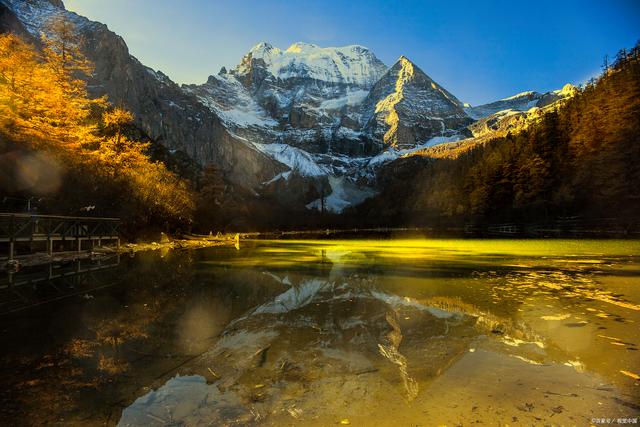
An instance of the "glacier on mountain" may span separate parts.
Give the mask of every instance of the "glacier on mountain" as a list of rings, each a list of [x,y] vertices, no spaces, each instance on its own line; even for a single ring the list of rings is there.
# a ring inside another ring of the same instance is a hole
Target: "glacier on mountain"
[[[358,205],[368,198],[373,196],[377,193],[371,188],[358,186],[345,176],[329,176],[328,179],[331,191],[323,200],[319,198],[306,205],[307,209],[321,210],[323,206],[326,211],[336,213],[342,213],[348,207]]]
[[[342,83],[365,87],[369,87],[375,83],[381,74],[386,68],[367,48],[357,45],[324,48],[311,44],[300,42],[295,43],[285,50],[283,50],[263,42],[252,48],[243,61],[235,70],[236,74],[243,75],[252,71],[251,60],[260,60],[264,62],[267,71],[276,78],[284,80],[294,78],[305,78],[335,83]]]
[[[286,188],[285,182],[304,180],[310,186],[329,185],[324,204],[327,210],[339,212],[373,194],[378,170],[388,162],[436,145],[450,143],[491,131],[502,123],[532,109],[541,108],[573,95],[576,89],[570,85],[548,93],[525,92],[487,104],[472,107],[462,103],[404,56],[389,68],[364,46],[324,47],[298,41],[284,50],[263,42],[250,49],[237,66],[222,70],[200,85],[177,85],[165,74],[146,67],[130,55],[124,41],[105,26],[65,10],[61,3],[50,0],[0,0],[15,14],[33,36],[39,37],[50,17],[61,16],[75,24],[82,36],[90,58],[97,62],[97,79],[90,79],[89,88],[95,96],[106,95],[135,112],[137,124],[152,138],[166,145],[170,151],[182,150],[202,165],[217,163],[229,179],[254,191],[270,187]],[[322,200],[305,202],[308,209],[320,209]]]
[[[213,111],[229,126],[236,128],[244,128],[255,126],[268,128],[277,126],[278,122],[274,119],[261,107],[257,103],[250,95],[241,83],[232,76],[224,75],[211,76],[206,84],[201,86],[189,85],[184,85],[183,88],[187,92],[195,94],[199,100]]]
[[[330,171],[318,165],[312,155],[301,149],[284,144],[278,143],[263,144],[254,142],[254,146],[264,153],[270,156],[276,160],[288,166],[292,171],[296,171],[303,176],[316,177],[329,175]]]

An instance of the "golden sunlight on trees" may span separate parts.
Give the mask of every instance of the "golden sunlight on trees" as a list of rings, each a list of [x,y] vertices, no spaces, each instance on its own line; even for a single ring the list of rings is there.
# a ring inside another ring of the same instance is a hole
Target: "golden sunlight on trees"
[[[48,26],[49,37],[42,38],[42,51],[13,34],[0,34],[0,149],[5,152],[16,150],[24,152],[46,152],[56,158],[63,166],[64,183],[53,198],[57,201],[50,207],[58,213],[72,213],[84,203],[94,204],[101,215],[119,215],[129,224],[141,223],[168,226],[189,223],[194,207],[193,196],[187,183],[168,170],[162,163],[152,161],[147,152],[150,144],[132,140],[126,131],[135,118],[125,109],[111,107],[105,98],[89,99],[84,78],[91,72],[92,66],[80,51],[77,33],[70,22],[54,19]],[[22,189],[9,188],[4,190],[11,193]]]
[[[120,108],[116,108],[111,111],[105,112],[102,116],[103,131],[106,135],[100,142],[98,153],[99,157],[106,167],[113,179],[119,174],[136,167],[141,162],[147,158],[145,152],[149,145],[130,140],[124,134],[124,127],[132,122],[134,118],[131,113]]]
[[[105,106],[105,99],[92,100],[88,98],[84,82],[66,74],[64,83],[60,83],[60,72],[56,69],[57,55],[52,50],[42,55],[14,34],[0,35],[0,97],[3,129],[10,131],[12,136],[22,140],[34,142],[57,142],[71,147],[80,145],[92,139],[97,125],[89,120],[93,108]]]
[[[115,133],[116,137],[116,145],[120,142],[123,132],[124,126],[133,122],[134,118],[132,113],[120,108],[116,108],[111,111],[103,114],[103,123],[106,128],[111,130]]]
[[[552,110],[545,112],[536,122],[513,133],[483,141],[439,160],[408,158],[389,165],[380,178],[388,184],[380,196],[366,203],[359,210],[367,215],[373,225],[393,223],[398,218],[420,225],[437,223],[448,224],[517,222],[528,223],[543,223],[558,217],[593,218],[614,218],[626,227],[631,227],[637,220],[640,207],[640,85],[640,43],[629,50],[621,50],[613,63],[608,63],[603,74],[580,89],[576,95]]]
[[[52,37],[42,37],[42,42],[45,47],[44,51],[49,63],[62,85],[69,85],[74,83],[78,83],[82,86],[81,82],[70,80],[69,76],[75,74],[90,74],[93,70],[93,65],[85,58],[80,49],[80,41],[75,26],[70,22],[61,17],[54,17],[47,23],[46,28],[47,33],[52,34]]]

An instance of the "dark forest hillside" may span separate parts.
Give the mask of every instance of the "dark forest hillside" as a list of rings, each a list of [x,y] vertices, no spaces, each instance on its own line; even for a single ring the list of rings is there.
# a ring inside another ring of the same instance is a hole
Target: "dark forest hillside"
[[[370,225],[420,225],[424,226],[477,224],[481,225],[511,222],[526,223],[548,223],[559,218],[576,217],[580,220],[606,220],[628,228],[637,224],[640,214],[640,46],[636,45],[631,51],[621,50],[613,64],[606,66],[601,76],[587,84],[578,94],[556,111],[550,111],[536,124],[518,133],[492,139],[452,158],[435,159],[423,154],[400,159],[388,165],[380,176],[381,193],[351,213]]]
[[[201,165],[184,153],[154,141],[136,124],[132,114],[104,97],[91,97],[87,81],[96,68],[82,52],[80,39],[74,25],[65,20],[51,20],[48,36],[36,41],[17,34],[0,34],[0,199],[3,211],[24,211],[24,201],[36,201],[28,206],[31,212],[122,217],[127,231],[163,230],[173,233],[189,230],[206,233],[210,231],[257,231],[279,229],[353,228],[411,226],[471,228],[507,223],[545,227],[558,222],[613,226],[619,231],[638,231],[640,199],[640,46],[620,51],[612,65],[606,64],[602,75],[562,101],[518,115],[514,126],[453,143],[433,146],[389,162],[367,178],[378,195],[342,213],[309,209],[304,201],[319,199],[321,207],[333,194],[326,177],[317,180],[321,189],[308,188],[308,181],[298,174],[277,174],[254,189],[234,182],[218,163]],[[261,175],[252,173],[259,164],[245,158],[233,166],[252,180],[263,181]],[[275,182],[286,184],[269,193],[269,184]],[[345,197],[338,188],[336,198]],[[301,159],[312,162],[312,155]]]

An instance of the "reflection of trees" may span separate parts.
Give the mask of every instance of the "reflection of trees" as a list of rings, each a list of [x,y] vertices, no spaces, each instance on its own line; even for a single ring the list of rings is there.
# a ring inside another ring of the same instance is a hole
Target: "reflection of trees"
[[[50,424],[62,416],[69,425],[103,421],[110,411],[119,414],[119,403],[128,404],[139,394],[138,385],[150,383],[159,375],[169,371],[207,350],[231,318],[281,289],[268,286],[269,278],[258,272],[239,275],[219,269],[199,271],[194,268],[193,253],[173,251],[161,260],[156,253],[142,253],[132,260],[125,259],[122,266],[121,285],[92,293],[88,299],[74,299],[57,310],[43,309],[41,323],[19,323],[16,338],[2,358],[3,366],[12,372],[1,372],[5,391],[0,393],[0,399],[11,390],[11,403],[0,420],[9,419],[4,425],[14,425],[13,421],[29,413],[35,424]],[[28,350],[28,356],[18,356],[30,336],[42,336],[42,323],[52,338]]]

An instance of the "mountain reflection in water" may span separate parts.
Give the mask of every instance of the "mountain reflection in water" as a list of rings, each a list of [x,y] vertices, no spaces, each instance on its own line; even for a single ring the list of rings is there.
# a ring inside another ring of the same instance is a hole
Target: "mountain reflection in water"
[[[92,383],[93,395],[80,393],[76,398],[96,401],[59,406],[68,418],[97,424],[104,421],[95,412],[108,413],[106,422],[126,426],[151,425],[327,425],[346,422],[356,425],[404,425],[524,423],[585,424],[595,417],[630,417],[638,415],[640,359],[638,355],[640,304],[640,243],[625,241],[352,240],[348,241],[244,241],[240,249],[220,248],[170,254],[163,258],[146,254],[124,264],[125,284],[106,292],[114,306],[148,300],[154,308],[95,314],[104,308],[88,307],[81,318],[94,322],[84,331],[74,331],[53,346],[67,345],[81,336],[88,350],[84,357],[70,357],[70,365],[82,365],[79,376]],[[113,377],[116,383],[96,381],[94,377]],[[23,405],[36,405],[26,396]],[[108,394],[110,404],[98,400]]]

